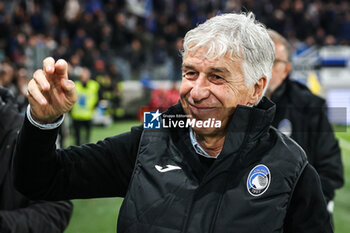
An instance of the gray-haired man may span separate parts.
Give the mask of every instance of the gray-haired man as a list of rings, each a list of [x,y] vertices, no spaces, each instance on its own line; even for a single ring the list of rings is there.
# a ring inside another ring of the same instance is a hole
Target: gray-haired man
[[[62,199],[116,196],[125,197],[118,219],[118,232],[155,232],[160,233],[201,232],[223,233],[232,232],[332,232],[317,173],[307,162],[305,154],[301,148],[287,137],[270,127],[275,108],[270,101],[262,97],[271,74],[272,65],[275,58],[273,44],[264,26],[255,21],[253,14],[227,14],[214,17],[187,33],[184,40],[183,63],[183,78],[180,90],[181,103],[171,107],[159,117],[159,112],[145,114],[148,125],[133,128],[131,132],[106,139],[98,143],[55,151],[53,142],[63,114],[71,109],[76,99],[76,92],[73,83],[67,78],[67,63],[62,60],[44,59],[43,70],[37,71],[29,85],[29,95],[30,105],[25,122],[19,137],[15,161],[16,181],[19,190],[33,198]]]

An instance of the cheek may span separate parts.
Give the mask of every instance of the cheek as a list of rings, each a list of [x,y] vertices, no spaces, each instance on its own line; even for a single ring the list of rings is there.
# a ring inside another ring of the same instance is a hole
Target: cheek
[[[227,88],[221,88],[215,87],[217,88],[211,88],[212,97],[216,99],[216,101],[222,102],[221,103],[223,107],[231,107],[235,104],[232,102],[234,102],[236,95],[236,91],[226,87]]]
[[[273,76],[277,77],[281,75],[282,72],[283,74],[283,70],[284,70],[282,66],[278,65],[277,65],[273,67],[272,72],[272,76],[275,77]]]
[[[183,79],[181,83],[180,90],[179,90],[181,98],[183,98],[190,92],[192,88],[191,84],[188,80],[184,79]]]
[[[235,88],[223,90],[220,92],[219,93],[221,98],[220,99],[224,100],[223,103],[225,107],[230,107],[228,108],[234,107],[234,108],[239,104],[245,105],[247,102],[249,96],[249,92],[248,88],[244,85],[240,86]]]
[[[273,74],[269,82],[269,86],[272,87],[275,85],[275,79]]]
[[[276,68],[275,67],[272,71],[272,75],[269,83],[272,85],[275,85],[278,81],[279,78],[278,78],[280,75],[280,71],[281,73],[280,69]]]

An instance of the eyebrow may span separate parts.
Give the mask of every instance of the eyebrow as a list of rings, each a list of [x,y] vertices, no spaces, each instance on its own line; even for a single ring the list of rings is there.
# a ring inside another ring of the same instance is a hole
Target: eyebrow
[[[229,70],[227,68],[223,67],[209,67],[209,68],[211,72],[224,73],[229,73]],[[183,64],[182,67],[184,69],[191,69],[196,70],[196,68],[192,65],[187,64]]]
[[[187,64],[183,64],[182,67],[182,69],[195,69],[195,67],[191,65]]]
[[[213,67],[209,69],[213,72],[222,73],[229,73],[229,72],[226,68],[222,67]]]

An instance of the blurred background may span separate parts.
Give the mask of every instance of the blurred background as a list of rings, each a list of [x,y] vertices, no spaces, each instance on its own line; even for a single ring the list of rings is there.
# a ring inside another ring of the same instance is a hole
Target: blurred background
[[[27,103],[25,96],[27,85],[34,71],[42,66],[42,60],[47,56],[66,59],[69,63],[70,78],[79,82],[85,77],[98,83],[97,99],[93,110],[91,134],[85,141],[93,142],[129,130],[131,126],[140,124],[143,111],[159,109],[163,110],[177,102],[179,98],[178,90],[181,79],[181,58],[182,40],[186,32],[198,24],[215,15],[227,12],[252,11],[261,22],[285,36],[291,44],[293,49],[292,63],[293,67],[291,78],[306,84],[314,93],[327,99],[330,120],[333,124],[341,146],[345,173],[346,185],[336,194],[334,220],[337,233],[350,233],[348,222],[350,218],[350,184],[347,179],[350,175],[350,138],[348,126],[350,119],[350,1],[330,0],[188,0],[52,0],[0,0],[0,86],[8,87],[16,96],[20,111],[24,113]],[[73,218],[66,232],[71,233],[115,233],[115,225],[121,198],[103,199],[76,200]],[[76,144],[72,118],[68,115],[60,132],[61,146]]]

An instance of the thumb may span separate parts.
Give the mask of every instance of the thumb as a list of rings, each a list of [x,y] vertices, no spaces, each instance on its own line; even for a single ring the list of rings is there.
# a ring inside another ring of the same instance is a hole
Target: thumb
[[[72,80],[64,79],[62,79],[61,82],[62,87],[64,90],[68,98],[74,102],[75,103],[77,101],[78,97],[75,84]]]

